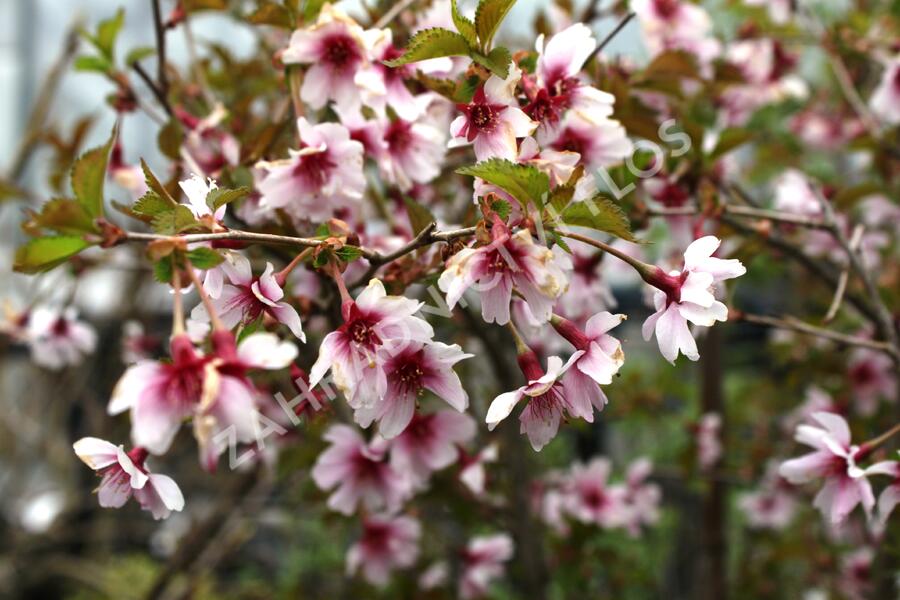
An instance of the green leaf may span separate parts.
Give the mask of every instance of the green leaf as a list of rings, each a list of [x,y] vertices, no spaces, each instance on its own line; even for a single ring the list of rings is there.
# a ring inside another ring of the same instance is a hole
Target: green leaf
[[[228,4],[227,0],[182,0],[182,5],[187,12],[193,12],[201,10],[224,10],[228,8]]]
[[[361,257],[362,253],[358,247],[352,246],[344,246],[335,251],[335,255],[341,260],[349,263]]]
[[[80,236],[51,236],[33,239],[17,249],[13,265],[15,271],[25,273],[35,273],[47,271],[63,263],[68,259],[91,245]]]
[[[601,195],[597,195],[591,199],[570,204],[562,213],[559,224],[552,224],[557,227],[564,226],[577,226],[592,229],[610,234],[628,241],[636,242],[637,240],[631,232],[629,220],[620,207],[609,199]]]
[[[156,192],[149,190],[132,206],[132,211],[142,217],[147,217],[152,218],[162,214],[173,210],[173,206],[168,202],[160,197]]]
[[[179,204],[172,209],[157,215],[153,218],[151,225],[155,232],[164,235],[175,235],[198,225],[197,221],[193,214],[187,206]]]
[[[474,165],[457,169],[456,173],[478,177],[502,189],[513,196],[522,206],[525,211],[529,210],[528,203],[543,210],[543,196],[549,192],[549,177],[534,166],[519,164],[503,159],[493,158]]]
[[[483,66],[502,79],[508,77],[509,68],[511,61],[511,56],[508,50],[503,47],[496,47],[486,56],[473,52],[471,56],[472,60]]]
[[[512,208],[510,204],[505,200],[501,199],[497,199],[492,202],[490,206],[491,210],[496,213],[501,220],[506,221],[510,214]]]
[[[200,247],[187,252],[186,256],[196,269],[206,270],[212,268],[223,262],[224,258],[221,254],[210,248]]]
[[[160,130],[157,137],[157,142],[158,146],[164,155],[173,160],[180,160],[180,151],[184,138],[184,133],[182,125],[176,118],[172,118]]]
[[[306,0],[304,7],[303,15],[304,21],[308,23],[316,20],[322,8],[327,0]]]
[[[254,12],[247,17],[247,21],[254,24],[263,25],[269,25],[289,29],[293,29],[293,23],[290,11],[284,6],[270,2],[266,2],[258,7]]]
[[[100,147],[89,150],[80,157],[73,166],[71,177],[71,183],[75,196],[87,213],[93,217],[103,217],[103,190],[106,177],[108,157],[117,135],[117,129],[114,125],[107,143]]]
[[[551,229],[549,232],[550,236],[556,244],[569,254],[573,254],[572,250],[568,245],[564,238],[555,230]]]
[[[459,11],[457,0],[451,0],[451,13],[452,19],[457,30],[466,40],[471,47],[477,47],[477,36],[474,23],[469,19],[461,14]]]
[[[710,154],[709,158],[714,161],[734,149],[751,140],[754,136],[753,132],[749,130],[741,128],[726,128],[721,133],[715,147]]]
[[[109,73],[113,69],[113,65],[106,59],[100,56],[92,56],[84,55],[76,58],[73,64],[73,68],[77,71],[82,72],[95,72],[103,74]]]
[[[408,196],[404,196],[403,199],[414,235],[416,235],[431,223],[435,222],[435,218],[431,211]]]
[[[515,3],[515,0],[481,0],[478,5],[475,16],[475,26],[482,50],[486,50],[490,48],[494,35],[505,17]]]
[[[145,58],[152,56],[156,54],[155,48],[147,46],[139,46],[128,52],[125,58],[125,65],[130,66]]]
[[[154,277],[158,282],[167,284],[171,282],[173,277],[173,260],[171,254],[153,264]]]
[[[42,206],[40,213],[32,213],[31,220],[22,226],[26,231],[35,230],[42,228],[49,229],[65,234],[79,234],[95,232],[94,219],[87,213],[82,205],[75,200],[62,198],[57,198],[49,201]]]
[[[141,159],[141,166],[145,177],[145,181],[149,189],[153,191],[161,198],[169,203],[173,208],[179,204],[171,195],[165,187],[158,179],[143,159]]]
[[[119,8],[116,14],[111,18],[101,21],[98,26],[96,36],[90,39],[100,52],[105,57],[112,63],[114,59],[114,47],[116,39],[123,25],[125,12],[123,8]]]
[[[247,186],[234,189],[222,188],[217,188],[210,191],[205,200],[213,213],[219,208],[229,203],[247,196],[251,191]]]
[[[676,50],[669,50],[658,55],[644,70],[640,78],[641,80],[658,79],[679,79],[684,78],[699,79],[700,75],[696,60],[692,55],[684,51]]]
[[[403,55],[395,59],[383,62],[390,67],[395,67],[428,59],[450,56],[469,56],[470,48],[465,37],[458,33],[446,29],[436,28],[422,30],[415,34],[409,42]]]

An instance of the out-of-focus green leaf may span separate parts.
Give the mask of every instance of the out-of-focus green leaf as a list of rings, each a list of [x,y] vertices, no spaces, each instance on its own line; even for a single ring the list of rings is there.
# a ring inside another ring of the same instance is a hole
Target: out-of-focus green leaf
[[[458,4],[457,0],[451,0],[451,13],[452,19],[457,30],[467,41],[470,46],[476,47],[478,42],[474,23],[459,12]]]
[[[86,212],[82,204],[72,199],[58,198],[49,201],[42,206],[40,213],[31,211],[31,219],[22,225],[24,230],[33,234],[39,234],[41,229],[50,229],[60,233],[77,235],[96,231],[93,217]]]
[[[750,141],[753,137],[753,132],[749,130],[741,128],[728,128],[722,131],[715,147],[710,154],[709,159],[714,161],[723,156],[732,150]]]
[[[157,51],[152,47],[144,46],[134,48],[128,52],[125,58],[125,64],[129,66],[145,58],[155,55]]]
[[[124,19],[125,13],[123,8],[119,8],[116,14],[111,18],[101,21],[98,26],[96,36],[89,38],[105,58],[112,62],[114,61],[114,48],[117,37],[124,23]]]
[[[157,137],[157,142],[160,149],[165,156],[176,161],[180,159],[180,149],[184,139],[184,133],[182,125],[176,118],[172,118],[160,130]]]
[[[429,209],[409,197],[404,196],[403,200],[406,207],[410,223],[414,234],[418,234],[420,232],[431,223],[435,222],[435,218]]]
[[[94,218],[103,216],[103,192],[109,154],[117,135],[117,128],[114,126],[107,143],[102,146],[88,151],[77,160],[72,169],[71,181],[74,194],[89,215]]]
[[[169,203],[173,207],[179,204],[171,195],[162,183],[158,179],[143,159],[141,159],[141,166],[145,177],[145,181],[149,189],[153,191],[161,198]]]
[[[247,196],[251,190],[247,187],[241,187],[236,189],[218,188],[211,190],[206,197],[206,203],[214,213],[219,208],[229,203]]]
[[[112,64],[106,59],[100,56],[94,56],[84,55],[76,58],[73,64],[73,68],[77,71],[84,72],[95,72],[103,74],[110,72],[113,68]]]
[[[268,25],[288,29],[293,29],[292,17],[289,9],[282,5],[271,2],[265,2],[259,6],[256,10],[247,17],[247,21],[254,24],[263,25]]]
[[[196,248],[187,252],[186,256],[193,266],[198,269],[205,270],[215,267],[224,260],[223,256],[218,252],[210,248],[200,247],[202,248]]]
[[[47,271],[63,263],[68,259],[91,245],[80,236],[51,236],[32,239],[17,249],[13,265],[15,271],[25,273],[35,273]]]

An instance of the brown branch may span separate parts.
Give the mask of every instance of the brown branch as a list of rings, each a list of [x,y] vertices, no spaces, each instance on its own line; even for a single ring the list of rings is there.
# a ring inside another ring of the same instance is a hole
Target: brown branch
[[[169,89],[169,83],[166,71],[166,48],[165,37],[166,29],[163,20],[160,5],[160,0],[152,0],[153,15],[157,50],[158,64],[158,80],[159,88],[163,96],[167,96]]]
[[[417,0],[401,0],[397,2],[373,24],[373,29],[380,29],[385,27],[390,23],[404,10],[410,7]]]
[[[782,318],[745,313],[738,311],[733,311],[729,316],[733,319],[770,327],[789,330],[827,339],[850,346],[863,347],[887,353],[895,358],[900,358],[900,354],[891,343],[846,334],[815,326],[791,317]]]
[[[823,320],[826,324],[832,321],[836,316],[840,308],[849,280],[850,268],[848,264],[841,273],[839,279],[838,286],[830,306]],[[864,225],[860,224],[855,227],[850,242],[851,249],[855,251],[861,242],[864,229]]]
[[[817,229],[827,229],[831,226],[822,219],[756,207],[735,205],[725,205],[718,208],[723,214],[772,221]],[[704,213],[701,209],[691,206],[684,207],[649,209],[647,215],[656,217],[687,216]]]
[[[161,106],[170,117],[174,115],[173,110],[166,96],[166,95],[154,81],[138,61],[132,62],[132,67],[139,77],[151,91]]]
[[[628,12],[619,22],[616,26],[598,45],[588,56],[584,63],[585,65],[589,62],[603,50],[614,38],[636,15],[634,12]]]

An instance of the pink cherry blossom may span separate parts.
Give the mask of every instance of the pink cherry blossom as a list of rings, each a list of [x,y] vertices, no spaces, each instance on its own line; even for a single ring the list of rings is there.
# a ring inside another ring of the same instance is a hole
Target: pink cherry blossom
[[[721,439],[722,419],[719,413],[712,412],[702,415],[697,425],[695,434],[697,450],[697,458],[700,468],[704,470],[710,470],[718,463],[723,454],[723,448]]]
[[[783,530],[790,524],[794,517],[796,510],[796,502],[787,482],[779,476],[777,463],[771,462],[768,466],[764,477],[759,487],[755,490],[743,493],[738,498],[738,506],[743,513],[750,527],[760,529]]]
[[[384,359],[388,356],[402,352],[410,344],[429,342],[433,336],[433,329],[425,320],[415,316],[423,304],[404,297],[387,295],[383,285],[379,280],[373,279],[354,301],[345,302],[342,307],[344,324],[335,331],[328,334],[321,344],[319,355],[310,372],[310,386],[316,386],[330,369],[337,387],[344,393],[352,408],[371,407],[386,396],[388,383],[384,368]]]
[[[566,413],[580,416],[580,410],[574,409],[569,398],[569,393],[561,378],[582,355],[583,351],[576,351],[565,364],[559,357],[549,356],[546,374],[541,368],[537,356],[531,351],[519,355],[519,363],[528,383],[514,391],[503,393],[493,400],[485,417],[490,431],[511,414],[514,407],[523,399],[527,399],[527,404],[520,416],[520,433],[526,433],[534,450],[539,451],[557,435],[560,422]]]
[[[407,568],[413,565],[418,557],[419,551],[418,545],[421,534],[421,525],[416,519],[406,516],[395,517],[374,515],[363,518],[361,538],[348,550],[346,562],[347,573],[351,575],[361,570],[364,577],[369,583],[379,587],[387,586],[392,571],[399,568]]]
[[[557,312],[576,322],[582,322],[590,316],[593,309],[609,310],[617,307],[617,302],[605,273],[600,267],[604,256],[603,252],[587,253],[572,243],[571,248],[573,253],[571,257],[573,267],[571,272],[569,289],[560,299]]]
[[[534,137],[527,137],[521,143],[519,152],[518,161],[535,167],[547,174],[550,180],[551,188],[568,182],[577,167],[580,157],[576,152],[560,151],[546,148],[541,149]],[[511,202],[512,206],[519,203]],[[478,195],[484,196],[484,192]]]
[[[97,335],[92,326],[78,319],[76,308],[70,307],[60,310],[45,306],[38,306],[28,313],[27,328],[27,338],[30,348],[32,360],[40,366],[56,370],[81,363],[85,355],[93,353],[97,343]]]
[[[580,417],[592,423],[594,408],[601,411],[607,402],[607,398],[599,386],[611,384],[613,377],[624,363],[624,355],[619,340],[606,333],[626,319],[625,315],[614,315],[605,311],[596,314],[587,321],[586,327],[583,332],[572,322],[560,317],[555,316],[550,320],[555,329],[575,347],[581,354],[566,373],[564,379],[569,398],[569,412],[574,417]]]
[[[77,441],[73,446],[75,452],[81,460],[100,475],[102,479],[97,491],[100,505],[105,508],[121,508],[133,495],[144,510],[150,511],[155,520],[166,519],[172,511],[181,511],[184,506],[184,498],[176,482],[166,475],[151,473],[144,463],[148,455],[145,449],[137,447],[126,453],[121,445],[117,446],[107,441],[92,437],[85,437]]]
[[[460,454],[458,446],[472,440],[476,431],[475,421],[467,415],[447,410],[443,410],[434,413],[414,415],[408,427],[390,442],[390,463],[398,472],[407,474],[416,488],[426,488],[431,473],[447,467],[456,462]]]
[[[312,474],[315,483],[322,490],[334,490],[328,500],[328,508],[350,516],[361,506],[368,510],[385,510],[391,513],[396,512],[410,495],[411,489],[408,479],[391,467],[386,460],[386,444],[377,440],[368,444],[355,429],[346,425],[334,425],[322,437],[331,444],[317,459]]]
[[[608,481],[611,469],[610,462],[604,458],[595,458],[586,465],[577,463],[573,465],[565,481],[564,488],[566,512],[582,523],[593,524],[606,528],[622,527],[628,523],[631,517],[626,501],[626,489],[622,486],[609,486]]]
[[[816,450],[799,458],[784,461],[779,470],[780,475],[793,484],[803,484],[822,477],[826,483],[814,500],[814,506],[820,510],[825,518],[834,525],[844,521],[849,513],[860,503],[868,514],[876,503],[873,492],[865,472],[855,464],[861,448],[851,445],[850,431],[846,421],[837,414],[821,412],[813,414],[813,419],[822,426],[798,425],[795,437],[797,441],[812,447]]]
[[[879,84],[869,99],[869,105],[873,113],[886,124],[893,125],[900,124],[900,53],[884,63],[885,68]]]
[[[453,367],[458,361],[474,356],[464,353],[458,345],[448,345],[438,342],[423,343],[417,342],[408,344],[400,350],[381,359],[387,382],[387,389],[383,399],[370,407],[361,407],[356,410],[355,421],[362,426],[367,428],[373,420],[379,421],[379,433],[386,439],[394,438],[405,430],[412,420],[418,398],[427,389],[461,413],[468,407],[468,397]]]
[[[614,96],[585,84],[579,78],[581,68],[596,46],[596,42],[590,29],[584,24],[576,23],[551,37],[545,45],[543,33],[536,41],[538,56],[536,67],[536,80],[533,86],[526,80],[526,92],[530,102],[524,109],[529,116],[540,124],[544,132],[553,129],[559,122],[562,114],[567,110],[576,111],[583,119],[599,124],[613,113]]]
[[[482,161],[495,157],[515,161],[518,153],[517,138],[523,138],[532,134],[537,126],[519,107],[514,95],[515,88],[521,77],[521,70],[514,64],[510,64],[508,77],[504,80],[492,74],[485,84],[476,91],[471,101],[467,104],[460,104],[456,106],[463,114],[455,119],[450,126],[451,139],[449,147],[456,147],[474,143],[474,149],[477,160]]]
[[[662,494],[660,487],[656,483],[646,482],[653,469],[652,463],[647,457],[642,457],[633,461],[628,467],[626,475],[624,499],[628,509],[626,514],[630,517],[625,525],[633,535],[637,535],[640,531],[641,526],[655,524],[659,521],[660,515],[659,506]]]
[[[402,191],[409,191],[415,183],[423,184],[431,181],[440,174],[440,166],[443,162],[446,151],[446,133],[424,119],[412,122],[398,118],[388,123],[383,129],[383,139],[385,147],[384,157],[379,162],[379,166],[387,181],[393,183]]]
[[[487,594],[490,583],[504,574],[505,569],[503,564],[511,559],[513,555],[513,541],[509,535],[501,533],[492,535],[480,536],[471,539],[462,554],[462,571],[459,592],[461,597],[465,600],[470,600],[482,597]]]
[[[212,111],[205,117],[201,119],[189,113],[180,106],[174,107],[175,116],[187,130],[184,140],[185,149],[190,156],[205,173],[211,174],[220,172],[225,166],[237,166],[240,161],[240,146],[237,139],[220,126],[229,114],[221,103],[216,103]]]
[[[861,415],[870,416],[875,413],[881,400],[893,401],[897,392],[897,369],[891,358],[882,352],[864,348],[855,348],[850,354],[847,370],[847,377],[851,387],[853,400]]]
[[[629,7],[637,14],[641,27],[644,41],[652,57],[668,50],[683,50],[696,55],[702,64],[707,64],[720,53],[720,43],[712,35],[712,22],[708,14],[701,6],[682,0],[634,0]]]
[[[397,67],[388,67],[384,62],[400,57],[404,52],[393,44],[393,34],[391,30],[386,29],[379,32],[371,31],[366,32],[366,36],[372,46],[370,52],[372,60],[368,67],[357,72],[353,80],[361,91],[363,103],[375,110],[378,115],[383,117],[386,113],[386,108],[390,107],[399,118],[406,121],[414,121],[422,114],[423,108],[405,84],[405,79],[415,79],[416,69],[414,65],[404,65]]]
[[[476,248],[464,248],[449,259],[438,281],[439,288],[446,293],[447,305],[452,309],[468,288],[476,284],[481,294],[482,315],[486,322],[496,322],[501,325],[509,322],[509,306],[514,288],[521,293],[536,319],[545,323],[550,317],[555,300],[564,293],[568,285],[566,275],[558,265],[553,252],[544,246],[535,244],[529,231],[524,229],[512,234],[504,223],[495,218],[491,232],[492,240],[490,244]]]
[[[211,301],[216,312],[224,326],[230,329],[240,324],[249,324],[266,314],[287,326],[296,337],[305,342],[305,337],[299,315],[294,307],[282,300],[283,294],[284,276],[273,273],[275,267],[269,262],[263,274],[257,277],[253,276],[249,260],[241,254],[231,253],[228,259],[219,265],[231,284],[223,284],[221,293]],[[191,318],[200,321],[210,321],[205,305],[200,304],[192,311]]]
[[[494,442],[486,446],[473,456],[463,457],[462,464],[458,477],[461,483],[466,486],[473,495],[479,498],[485,498],[487,489],[486,486],[487,479],[486,464],[498,462],[499,454],[498,447]]]
[[[567,151],[579,154],[581,163],[590,171],[619,164],[634,153],[634,145],[628,137],[624,127],[618,121],[608,118],[595,121],[589,120],[576,111],[569,111],[553,134],[539,132],[538,141],[543,145],[559,151]]]
[[[357,206],[363,196],[366,183],[363,171],[363,145],[350,137],[349,131],[341,124],[328,122],[312,125],[303,117],[298,122],[299,135],[303,145],[299,150],[289,150],[290,159],[269,162],[263,161],[256,165],[266,173],[257,186],[261,194],[260,207],[271,210],[282,208],[299,221],[322,222],[332,217],[335,210]]]
[[[646,320],[642,328],[643,338],[648,341],[655,333],[661,353],[670,363],[674,362],[680,352],[692,361],[699,358],[696,343],[687,325],[688,321],[701,326],[711,326],[717,321],[727,321],[728,309],[724,304],[716,300],[712,289],[716,283],[743,275],[747,269],[736,259],[725,260],[713,257],[720,244],[720,240],[713,236],[706,236],[691,243],[685,251],[683,269],[665,274],[660,269],[657,275],[661,280],[654,295],[655,313]]]
[[[775,195],[774,208],[778,210],[794,214],[816,217],[820,216],[822,212],[822,204],[812,184],[803,173],[795,169],[785,169],[774,182],[774,191]]]
[[[300,96],[303,102],[315,109],[323,108],[329,100],[334,101],[341,110],[357,110],[360,104],[360,92],[354,79],[359,71],[368,66],[371,47],[374,41],[384,35],[379,31],[365,32],[356,22],[342,11],[326,3],[319,13],[317,22],[309,28],[296,30],[291,37],[289,45],[281,54],[281,60],[286,64],[301,64],[310,65],[304,75]]]
[[[878,498],[877,507],[877,515],[876,524],[883,529],[886,524],[888,519],[895,508],[900,502],[900,463],[896,460],[886,460],[874,464],[865,469],[865,475],[884,475],[891,478],[889,484],[883,489]]]

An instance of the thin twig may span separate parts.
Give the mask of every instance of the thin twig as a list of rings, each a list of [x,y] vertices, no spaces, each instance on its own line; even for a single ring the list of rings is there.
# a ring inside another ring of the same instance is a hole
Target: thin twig
[[[894,357],[899,356],[896,350],[890,343],[861,337],[844,334],[812,325],[791,317],[782,318],[744,313],[739,311],[733,311],[732,317],[737,320],[741,320],[751,323],[782,329],[790,330],[831,340],[840,343],[852,346],[863,347],[884,352]]]
[[[598,45],[588,56],[584,63],[585,65],[589,62],[603,50],[612,40],[636,15],[634,12],[630,12],[624,16],[616,26]]]
[[[824,323],[830,323],[836,316],[842,303],[849,279],[850,269],[848,264],[841,273],[836,291],[831,304],[823,320]],[[854,229],[850,242],[850,247],[854,252],[858,248],[861,241],[864,228],[863,224],[858,224]]]
[[[143,67],[138,61],[132,62],[132,67],[140,78],[151,91],[159,103],[168,115],[172,117],[174,113],[172,108],[166,96],[157,84],[152,79]]]
[[[376,29],[380,29],[385,27],[390,23],[404,10],[412,5],[417,0],[401,0],[396,3],[374,23],[373,28]]]
[[[166,68],[166,50],[165,35],[166,31],[162,16],[159,0],[152,0],[155,33],[157,50],[158,64],[158,82],[160,90],[164,96],[168,96],[169,84]]]
[[[818,229],[829,229],[829,224],[818,218],[792,214],[774,210],[736,205],[726,205],[719,207],[722,213],[743,217],[774,221],[789,224]],[[648,210],[649,216],[686,216],[698,214],[702,212],[699,208],[691,206],[653,209]]]

